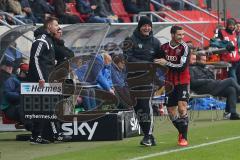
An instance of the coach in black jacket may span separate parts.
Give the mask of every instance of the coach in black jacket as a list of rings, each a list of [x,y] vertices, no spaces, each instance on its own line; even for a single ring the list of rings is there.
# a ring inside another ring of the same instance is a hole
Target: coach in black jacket
[[[55,34],[59,28],[57,19],[55,18],[49,18],[46,22],[43,27],[38,28],[34,33],[35,39],[32,45],[30,57],[29,72],[28,77],[29,81],[33,82],[37,82],[41,83],[48,82],[48,78],[50,73],[54,70],[55,64],[55,52],[53,40],[53,34]]]
[[[124,44],[125,44],[130,47],[126,50],[125,49],[124,55],[126,58],[128,62],[152,62],[155,60],[154,59],[158,58],[157,55],[160,55],[160,44],[159,40],[154,37],[153,38],[152,27],[152,23],[148,17],[144,16],[139,20],[138,25],[133,34],[133,35],[125,40]],[[149,103],[150,98],[147,98],[143,99],[139,98],[137,99],[137,103],[134,108],[134,109],[138,117],[139,123],[144,134],[144,137],[140,143],[142,145],[148,146],[152,146],[156,145],[156,143],[153,136],[153,113],[152,108]],[[137,76],[138,72],[136,72],[134,76]],[[138,88],[143,90],[145,89],[143,88]],[[151,96],[150,94],[149,97]]]
[[[29,72],[27,76],[28,77],[27,79],[31,82],[38,82],[40,87],[44,87],[45,82],[48,82],[48,79],[51,72],[54,71],[55,65],[55,52],[53,40],[53,36],[58,30],[60,28],[58,24],[58,20],[54,17],[49,17],[45,22],[43,27],[38,28],[34,33],[35,39],[32,45],[30,57]],[[49,135],[51,131],[50,122],[51,121],[47,120],[43,119],[44,120],[33,120],[33,123],[32,136],[30,139],[30,143],[33,144],[45,144],[50,143],[49,141],[45,139],[44,135]]]

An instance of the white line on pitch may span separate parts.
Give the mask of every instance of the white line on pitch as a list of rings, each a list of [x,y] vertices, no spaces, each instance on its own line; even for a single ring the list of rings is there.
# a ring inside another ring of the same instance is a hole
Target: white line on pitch
[[[150,154],[144,156],[136,157],[128,160],[140,160],[154,157],[164,155],[171,153],[178,152],[182,151],[189,150],[202,147],[206,146],[220,143],[228,141],[237,140],[235,139],[240,139],[240,136],[236,136],[238,137],[233,137],[219,140],[211,142],[201,144],[187,147],[182,148],[178,149],[170,150],[156,153]]]

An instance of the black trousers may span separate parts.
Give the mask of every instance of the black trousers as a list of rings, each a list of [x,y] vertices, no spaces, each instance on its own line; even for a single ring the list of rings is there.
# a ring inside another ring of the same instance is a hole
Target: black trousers
[[[136,114],[141,128],[145,136],[148,135],[152,135],[153,129],[153,111],[152,107],[149,102],[149,99],[137,99],[137,103],[135,107],[134,108]]]
[[[224,97],[227,99],[226,102],[226,106],[225,111],[228,112],[232,113],[236,113],[236,110],[237,96],[239,92],[240,88],[236,81],[235,80],[231,78],[226,78],[228,79],[222,80],[219,83],[219,84],[213,92],[214,97],[215,96]]]
[[[225,97],[226,99],[226,105],[225,112],[236,113],[236,106],[237,100],[236,89],[234,87],[230,86],[231,87],[227,87],[223,89],[222,90],[222,91],[217,93],[215,96]],[[219,86],[220,88],[222,87],[220,86]]]
[[[39,119],[36,119],[31,122],[33,122],[32,131],[32,137],[36,138],[37,136],[41,136],[41,137],[50,141],[54,141],[54,136],[58,134],[59,133],[59,129],[56,120]],[[53,126],[54,123],[56,131],[54,132],[52,124]]]

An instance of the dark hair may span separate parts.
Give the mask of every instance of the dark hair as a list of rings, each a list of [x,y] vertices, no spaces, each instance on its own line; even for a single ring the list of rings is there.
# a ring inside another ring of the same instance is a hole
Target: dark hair
[[[231,25],[235,25],[236,24],[236,20],[233,18],[228,18],[226,22],[227,27],[228,26]]]
[[[171,27],[170,33],[172,34],[176,34],[177,30],[183,30],[183,28],[179,26],[175,25]]]
[[[121,54],[117,54],[119,55],[114,55],[113,54],[112,59],[115,64],[121,63],[119,62],[124,62],[125,60],[124,61],[124,56]]]
[[[58,21],[58,18],[57,18],[53,16],[49,16],[51,17],[47,17],[44,22],[44,28],[46,29],[49,23],[53,22],[54,20],[57,21]]]

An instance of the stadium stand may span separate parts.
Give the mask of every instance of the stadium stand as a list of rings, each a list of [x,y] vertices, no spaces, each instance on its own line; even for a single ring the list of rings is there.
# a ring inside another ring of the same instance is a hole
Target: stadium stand
[[[122,22],[128,23],[126,22],[131,22],[130,16],[131,18],[133,15],[127,13],[124,8],[122,1],[123,0],[111,0],[111,6],[114,13],[116,15],[124,21]]]
[[[74,2],[70,3],[66,3],[67,7],[70,9],[70,13],[78,16],[82,23],[86,22],[86,20],[88,17],[88,15],[82,15],[77,11],[76,7],[76,3]]]

